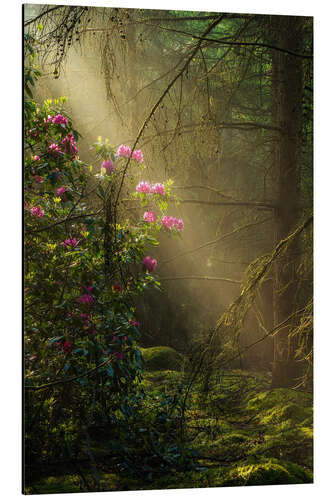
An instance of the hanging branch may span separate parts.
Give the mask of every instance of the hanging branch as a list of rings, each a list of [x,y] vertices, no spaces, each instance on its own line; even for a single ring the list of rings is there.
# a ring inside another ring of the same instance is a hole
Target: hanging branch
[[[313,54],[302,54],[298,53],[276,46],[264,43],[258,42],[244,42],[228,41],[222,38],[219,39],[215,38],[207,38],[206,35],[199,36],[192,33],[186,32],[179,30],[162,26],[155,26],[160,29],[173,32],[181,34],[193,38],[198,39],[202,42],[203,41],[207,41],[223,45],[238,46],[244,46],[257,47],[268,48],[274,50],[296,57],[307,59],[313,59]]]
[[[272,253],[256,260],[248,269],[249,277],[243,287],[240,295],[231,305],[227,311],[221,316],[216,325],[215,330],[216,331],[224,324],[229,326],[233,324],[239,329],[242,324],[246,313],[254,300],[254,295],[257,288],[262,282],[273,264],[280,255],[287,249],[291,242],[313,222],[313,215],[312,215],[292,233],[278,243]]]
[[[206,276],[194,275],[186,275],[184,276],[172,276],[160,277],[158,278],[162,281],[173,280],[182,280],[186,279],[195,280],[206,280],[217,281],[221,281],[229,283],[241,285],[241,281],[239,281],[227,278],[219,277]]]
[[[162,262],[159,264],[166,264],[171,262],[174,260],[184,256],[216,244],[242,231],[247,229],[272,220],[272,218],[266,218],[266,219],[242,226],[228,233],[227,233],[212,241],[208,242],[193,249],[185,251]]]
[[[185,63],[180,70],[167,86],[163,93],[155,103],[140,129],[138,134],[134,142],[132,150],[134,150],[140,139],[146,127],[157,109],[163,100],[175,83],[178,80],[188,67],[192,60],[200,49],[203,40],[200,39],[190,54],[188,58]],[[126,163],[122,177],[120,185],[116,198],[115,205],[117,206],[118,201],[123,185],[125,177],[129,164],[131,157],[129,157]],[[204,37],[218,25],[223,19],[223,15],[221,15],[212,23],[208,27],[204,32],[202,36]]]

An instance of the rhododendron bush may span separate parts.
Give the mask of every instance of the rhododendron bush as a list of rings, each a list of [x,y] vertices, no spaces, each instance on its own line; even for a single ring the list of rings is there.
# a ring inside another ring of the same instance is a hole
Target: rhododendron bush
[[[142,358],[138,343],[140,336],[140,318],[136,318],[133,300],[137,294],[143,293],[147,286],[159,287],[157,276],[158,262],[154,254],[158,231],[179,233],[183,226],[182,221],[171,216],[172,222],[166,224],[171,182],[150,182],[141,179],[144,168],[144,156],[142,150],[134,150],[123,144],[117,148],[100,139],[93,145],[96,155],[95,165],[89,165],[80,159],[80,136],[67,112],[65,99],[47,100],[39,107],[32,97],[33,82],[40,75],[29,66],[25,74],[24,191],[25,265],[24,295],[25,315],[25,410],[26,452],[32,456],[68,453],[72,456],[90,425],[110,422],[118,415],[125,414],[130,394],[135,394],[142,367]],[[129,177],[133,186],[133,202],[141,205],[142,214],[130,222],[119,210],[123,184]]]

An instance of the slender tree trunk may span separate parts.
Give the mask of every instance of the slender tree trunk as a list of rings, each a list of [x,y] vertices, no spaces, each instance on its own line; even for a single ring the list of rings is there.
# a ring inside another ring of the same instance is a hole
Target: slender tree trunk
[[[277,242],[284,238],[296,227],[299,213],[301,145],[301,136],[303,76],[302,59],[277,51],[272,51],[272,79],[273,121],[281,130],[274,146],[274,167],[277,173],[277,195],[278,207],[276,211],[276,238]],[[292,314],[295,308],[297,260],[295,262],[295,243],[276,264],[275,272],[274,303],[275,324],[279,324]],[[291,386],[295,384],[295,379],[298,375],[294,358],[294,350],[289,333],[293,323],[289,323],[276,335],[274,350],[273,386]],[[272,16],[272,32],[275,45],[296,52],[302,47],[302,18],[292,17]]]

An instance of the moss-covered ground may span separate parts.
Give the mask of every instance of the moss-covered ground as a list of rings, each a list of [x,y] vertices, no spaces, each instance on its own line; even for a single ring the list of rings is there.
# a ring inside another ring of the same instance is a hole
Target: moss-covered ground
[[[270,389],[270,374],[257,373],[233,370],[220,373],[211,383],[210,389],[206,394],[202,392],[199,382],[194,383],[189,394],[186,415],[186,426],[191,447],[198,451],[197,470],[167,473],[151,479],[132,479],[115,464],[107,460],[103,442],[96,444],[94,450],[101,491],[183,488],[308,483],[312,483],[312,443],[313,439],[312,410],[312,396],[308,393],[290,389]],[[145,349],[146,367],[142,383],[147,393],[158,396],[162,393],[174,393],[182,382],[186,387],[186,373],[182,372],[183,358],[169,347]],[[87,491],[87,481],[93,481],[88,461],[74,467],[69,464],[45,467],[34,475],[25,493],[54,493]]]

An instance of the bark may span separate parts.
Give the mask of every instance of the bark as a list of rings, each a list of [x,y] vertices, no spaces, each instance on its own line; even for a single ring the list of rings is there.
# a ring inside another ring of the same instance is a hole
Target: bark
[[[282,52],[272,51],[272,96],[273,124],[281,129],[274,146],[274,166],[277,176],[276,243],[286,237],[297,225],[299,213],[300,187],[301,135],[303,79],[302,60]],[[278,261],[275,269],[274,308],[275,324],[279,324],[292,314],[295,309],[296,283],[297,277],[296,273],[297,263],[293,255],[297,254],[296,241]],[[294,348],[289,335],[292,323],[288,322],[275,338],[274,353],[273,386],[293,386],[298,375],[294,360]],[[302,19],[297,17],[287,17],[277,16],[272,18],[272,31],[275,43],[284,48],[291,51],[296,51],[302,48]]]

